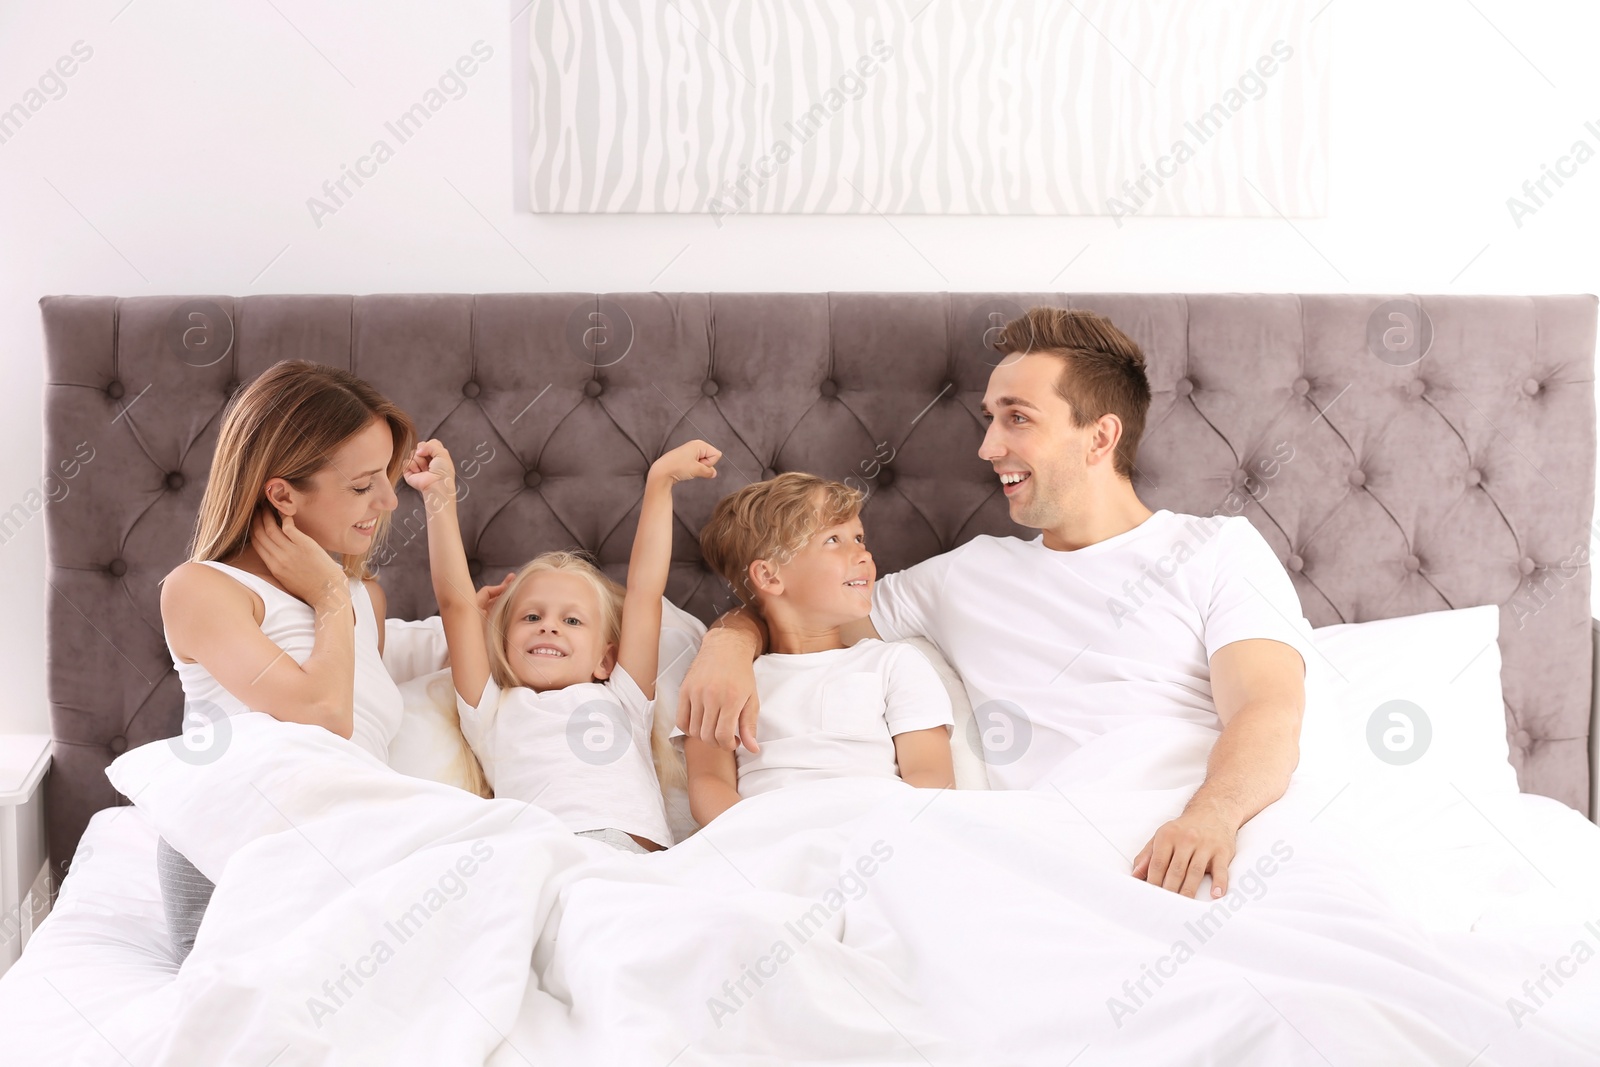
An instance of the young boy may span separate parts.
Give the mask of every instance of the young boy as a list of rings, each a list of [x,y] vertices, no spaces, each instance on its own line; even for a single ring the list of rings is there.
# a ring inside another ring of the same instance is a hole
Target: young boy
[[[729,752],[685,736],[690,806],[696,822],[705,825],[743,798],[801,781],[848,776],[897,777],[917,787],[943,788],[955,785],[949,738],[954,719],[949,698],[934,668],[915,647],[868,638],[848,647],[840,638],[840,626],[869,616],[876,573],[859,518],[862,494],[842,484],[801,473],[786,473],[744,488],[720,501],[701,533],[702,555],[733,587],[741,601],[759,613],[769,630],[771,651],[754,662],[761,712],[757,729],[758,752]]]

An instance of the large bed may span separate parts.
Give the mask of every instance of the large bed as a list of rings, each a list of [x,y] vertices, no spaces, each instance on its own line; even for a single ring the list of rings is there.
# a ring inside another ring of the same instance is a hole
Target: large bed
[[[1351,1039],[1338,1021],[1376,1019],[1326,992],[1343,980],[1382,991],[1395,976],[1282,940],[1282,984],[1201,1019],[1199,991],[1153,999],[1114,991],[1166,956],[1147,913],[1100,943],[1059,944],[1061,964],[1109,1032],[1043,1022],[1061,1014],[997,977],[985,1002],[962,969],[1005,958],[1007,923],[979,950],[986,926],[885,875],[836,912],[834,939],[811,946],[763,998],[705,983],[696,1026],[668,1027],[649,1010],[690,958],[737,981],[758,957],[763,922],[820,897],[886,826],[901,834],[898,871],[944,881],[981,918],[986,890],[1012,894],[1033,875],[1091,881],[1099,902],[1117,899],[1116,873],[1172,795],[1141,809],[1100,758],[1050,795],[964,797],[907,810],[869,790],[815,798],[817,810],[844,812],[823,831],[790,806],[768,805],[811,859],[770,855],[747,827],[689,836],[643,876],[621,859],[535,846],[525,821],[484,831],[525,864],[501,886],[540,885],[536,907],[482,890],[502,924],[526,923],[534,976],[457,995],[483,1023],[473,1040],[397,1054],[379,1041],[352,1049],[349,1035],[374,1032],[364,1000],[338,1016],[327,1048],[299,1043],[266,1012],[218,1036],[253,995],[223,962],[194,1003],[169,946],[155,877],[156,822],[106,777],[113,759],[178,734],[184,702],[162,638],[157,583],[184,557],[224,405],[239,385],[285,357],[333,363],[365,377],[459,455],[478,455],[460,515],[475,578],[499,576],[545,547],[581,546],[622,578],[647,465],[669,447],[699,436],[723,450],[726,478],[682,487],[668,598],[704,623],[734,602],[698,555],[696,535],[719,495],[778,471],[805,470],[857,484],[880,575],[986,535],[1020,535],[979,448],[979,405],[994,359],[986,332],[1032,303],[1090,308],[1109,316],[1145,350],[1154,395],[1134,482],[1150,508],[1247,517],[1283,561],[1320,643],[1317,698],[1308,702],[1300,833],[1329,836],[1420,941],[1371,949],[1374,958],[1428,955],[1418,972],[1480,964],[1478,995],[1508,1014],[1513,1038],[1467,1050],[1485,1064],[1600,1059],[1600,1036],[1584,1018],[1600,979],[1571,960],[1580,937],[1600,948],[1600,832],[1595,826],[1593,631],[1588,591],[1596,458],[1593,296],[1506,297],[1087,294],[723,294],[46,297],[46,463],[93,448],[47,517],[52,764],[46,796],[56,906],[0,985],[6,1063],[127,1063],[242,1062],[278,1041],[283,1062],[771,1062],[826,1058],[862,1062],[1322,1062]],[[1321,758],[1384,694],[1405,695],[1433,653],[1461,661],[1432,714],[1446,768],[1429,781]],[[405,486],[379,570],[394,621],[433,614],[419,499]],[[1453,1053],[1422,1017],[1437,1002],[1443,1032],[1466,1002],[1374,992],[1394,1033],[1367,1026],[1371,1047]],[[1030,842],[1059,819],[1083,832],[1088,869],[1059,870]],[[481,975],[506,963],[491,952],[457,958],[443,941],[408,974]],[[376,885],[407,857],[440,847],[428,815],[371,872]],[[1262,966],[1243,946],[1204,953],[1191,978]],[[288,975],[301,964],[237,933],[238,954]],[[1254,911],[1317,909],[1279,878]],[[432,812],[501,812],[494,801],[429,794]],[[1395,321],[1426,335],[1410,355],[1374,342]],[[222,886],[223,907],[273,914],[247,887]],[[1348,899],[1332,909],[1352,944],[1368,926]],[[684,939],[630,952],[681,919]],[[248,857],[264,870],[292,855],[262,846]],[[280,943],[310,933],[278,914]],[[1547,1025],[1557,1045],[1514,1044]],[[1030,830],[1011,841],[995,822]]]

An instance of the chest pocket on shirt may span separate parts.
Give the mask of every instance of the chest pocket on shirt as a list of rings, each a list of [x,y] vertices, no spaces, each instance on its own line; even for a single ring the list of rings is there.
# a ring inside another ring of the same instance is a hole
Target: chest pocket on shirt
[[[872,672],[853,672],[828,679],[824,684],[822,692],[822,727],[824,732],[838,736],[861,737],[887,736],[882,677]]]

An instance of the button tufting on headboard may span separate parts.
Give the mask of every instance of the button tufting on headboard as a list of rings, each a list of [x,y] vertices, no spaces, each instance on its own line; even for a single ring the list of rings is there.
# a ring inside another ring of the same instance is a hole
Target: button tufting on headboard
[[[779,471],[811,471],[869,491],[863,519],[880,573],[891,573],[983,534],[1036,536],[1011,523],[991,465],[976,456],[985,430],[979,407],[996,354],[981,345],[993,307],[1049,303],[1105,313],[1144,348],[1154,395],[1133,477],[1149,507],[1246,517],[1286,564],[1307,617],[1318,626],[1483,604],[1501,605],[1504,696],[1516,711],[1512,755],[1524,786],[1587,811],[1590,676],[1589,569],[1595,454],[1593,367],[1596,305],[1593,297],[1411,297],[1431,318],[1432,348],[1404,367],[1368,347],[1368,317],[1389,298],[1357,295],[857,293],[608,294],[601,302],[605,346],[573,343],[567,324],[591,321],[593,294],[208,297],[234,317],[229,358],[200,367],[168,347],[167,321],[187,297],[46,297],[46,470],[78,456],[69,492],[46,508],[48,617],[49,669],[55,763],[48,783],[52,855],[68,858],[90,813],[119,801],[103,775],[114,742],[130,747],[179,733],[182,697],[160,629],[159,580],[185,557],[224,406],[235,381],[250,381],[279,358],[310,358],[357,371],[453,450],[463,488],[459,516],[475,574],[498,578],[544,549],[580,547],[623,580],[647,465],[669,447],[702,436],[725,453],[717,478],[680,484],[669,596],[706,621],[735,600],[703,564],[695,536],[721,495]],[[380,572],[392,618],[432,614],[422,499],[402,482]]]

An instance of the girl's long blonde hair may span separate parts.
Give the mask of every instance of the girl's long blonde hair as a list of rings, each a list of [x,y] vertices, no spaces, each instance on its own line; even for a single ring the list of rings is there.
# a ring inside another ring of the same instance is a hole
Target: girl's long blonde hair
[[[264,493],[267,480],[281,477],[302,492],[309,489],[311,476],[329,465],[332,452],[377,419],[389,424],[395,447],[386,473],[392,486],[398,484],[404,464],[415,445],[415,429],[408,415],[366,382],[349,372],[303,360],[283,360],[268,369],[237,394],[226,408],[197,520],[189,558],[194,562],[231,559],[247,544],[252,520],[259,510],[272,507]],[[390,513],[381,514],[367,551],[360,555],[342,554],[343,570],[352,578],[368,579],[367,562],[389,529]]]
[[[619,645],[626,589],[607,575],[584,553],[562,550],[542,553],[521,568],[506,589],[494,602],[485,621],[487,658],[491,675],[502,691],[523,685],[514,672],[505,648],[512,607],[522,586],[533,574],[553,571],[574,574],[589,582],[596,592],[600,611],[598,627],[606,644]],[[659,783],[664,793],[668,788],[686,786],[686,772],[669,736],[676,709],[667,709],[668,715],[657,705],[652,713],[651,748]]]

